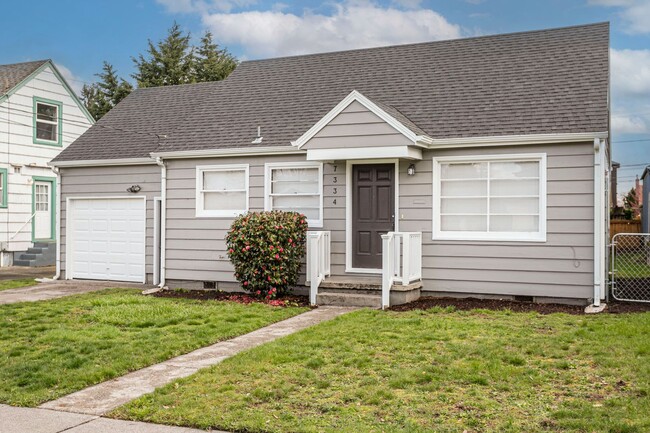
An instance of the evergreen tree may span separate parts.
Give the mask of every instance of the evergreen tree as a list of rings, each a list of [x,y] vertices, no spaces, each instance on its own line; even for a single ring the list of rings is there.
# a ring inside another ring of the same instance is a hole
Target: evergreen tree
[[[119,78],[113,66],[107,62],[103,62],[102,72],[95,75],[101,80],[91,85],[84,85],[82,89],[82,99],[86,107],[94,118],[98,120],[123,99],[130,94],[133,89],[132,85],[123,79]]]
[[[148,43],[148,57],[140,53],[137,58],[133,58],[137,71],[133,76],[137,81],[139,88],[183,84],[195,82],[194,69],[195,60],[194,55],[194,48],[190,46],[190,34],[184,34],[179,25],[175,21],[173,25],[168,31],[167,37],[155,45],[150,39]]]
[[[237,60],[226,48],[220,49],[218,45],[213,42],[211,31],[206,31],[201,40],[200,46],[196,49],[195,72],[195,82],[219,81],[224,79],[234,70],[237,65]]]

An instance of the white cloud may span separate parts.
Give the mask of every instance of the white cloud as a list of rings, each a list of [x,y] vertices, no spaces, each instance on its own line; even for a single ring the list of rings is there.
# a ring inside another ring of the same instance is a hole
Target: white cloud
[[[618,14],[623,20],[626,25],[623,29],[624,32],[632,34],[650,33],[650,0],[589,0],[589,4],[594,6],[613,7],[622,8],[621,12]]]
[[[641,95],[650,96],[650,49],[639,50],[625,49],[621,50],[611,49],[610,54],[613,91],[620,93],[622,95]]]
[[[246,11],[235,13],[203,13],[203,23],[214,33],[215,39],[224,44],[239,44],[247,56],[254,57],[263,57],[321,52],[396,44],[456,38],[462,34],[460,26],[450,23],[440,14],[430,9],[402,10],[390,7],[384,8],[371,1],[336,3],[332,15],[316,14],[306,11],[300,15],[278,11]]]
[[[611,71],[612,103],[612,128],[615,133],[644,133],[649,131],[650,119],[650,50],[610,49]]]
[[[613,114],[611,119],[613,134],[639,134],[648,132],[648,126],[645,120],[639,116],[619,114]]]
[[[59,63],[55,63],[55,65],[58,70],[63,77],[75,93],[79,96],[81,95],[81,90],[84,84],[83,80],[79,77],[73,74],[71,70],[65,66]]]

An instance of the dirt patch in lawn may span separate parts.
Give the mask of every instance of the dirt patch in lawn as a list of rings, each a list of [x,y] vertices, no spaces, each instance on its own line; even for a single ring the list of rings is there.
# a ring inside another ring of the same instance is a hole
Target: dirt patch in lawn
[[[288,295],[282,296],[268,301],[262,298],[262,299],[243,293],[236,293],[213,290],[193,290],[173,289],[171,290],[164,290],[154,293],[153,296],[167,298],[178,298],[202,300],[207,300],[230,301],[244,304],[257,303],[261,303],[276,306],[309,307],[310,304],[308,296]]]
[[[550,304],[491,299],[465,298],[451,298],[423,297],[413,302],[390,307],[390,310],[395,311],[425,310],[435,307],[453,307],[459,310],[488,309],[489,310],[510,310],[514,312],[537,312],[541,314],[563,313],[570,314],[584,314],[584,306],[569,305],[561,304]],[[615,314],[630,313],[650,312],[650,303],[639,303],[613,302],[608,304],[605,313]]]

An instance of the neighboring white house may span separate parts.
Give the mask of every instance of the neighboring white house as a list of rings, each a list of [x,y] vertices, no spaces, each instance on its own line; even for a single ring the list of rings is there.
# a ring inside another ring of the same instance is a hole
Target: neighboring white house
[[[0,266],[54,264],[56,232],[56,173],[47,164],[95,122],[51,60],[0,65]]]

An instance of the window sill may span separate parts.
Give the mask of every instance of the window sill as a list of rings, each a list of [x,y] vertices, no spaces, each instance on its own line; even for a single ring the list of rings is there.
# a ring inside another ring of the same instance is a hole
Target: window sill
[[[32,144],[43,145],[51,146],[56,147],[62,147],[62,144],[59,142],[52,141],[48,141],[36,139],[34,139]]]
[[[547,241],[545,234],[533,234],[526,236],[521,236],[521,234],[504,234],[485,236],[466,234],[451,234],[440,233],[432,235],[432,241],[456,241],[461,242],[465,241],[480,242],[520,242],[543,243]]]

